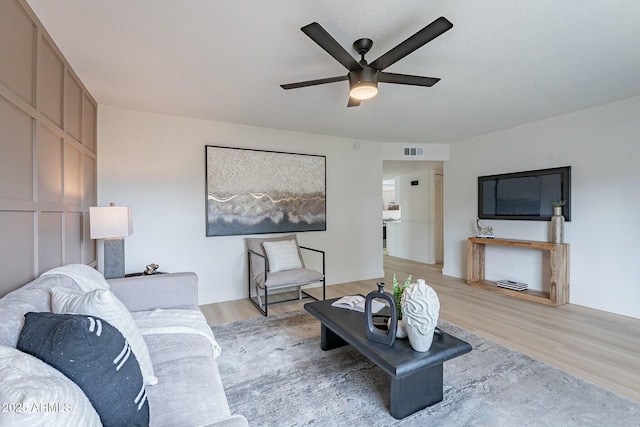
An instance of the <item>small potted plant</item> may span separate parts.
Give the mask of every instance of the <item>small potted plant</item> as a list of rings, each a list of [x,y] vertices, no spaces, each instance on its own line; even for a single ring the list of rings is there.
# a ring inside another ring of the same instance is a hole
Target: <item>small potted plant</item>
[[[559,199],[557,200],[552,200],[552,202],[551,202],[554,208],[554,215],[562,215],[562,208],[566,203],[566,201],[564,200]]]
[[[400,286],[397,280],[396,275],[394,272],[393,281],[393,295],[396,302],[396,307],[398,316],[397,333],[397,338],[406,338],[406,333],[404,325],[402,321],[402,313],[401,304],[402,296],[404,291],[411,283],[412,275],[409,275],[404,284],[405,285]]]
[[[402,313],[400,304],[403,292],[405,288],[411,284],[412,275],[409,275],[403,286],[399,286],[395,273],[394,272],[393,281],[393,294],[396,301],[396,306],[398,314],[398,319],[401,320],[402,318]]]

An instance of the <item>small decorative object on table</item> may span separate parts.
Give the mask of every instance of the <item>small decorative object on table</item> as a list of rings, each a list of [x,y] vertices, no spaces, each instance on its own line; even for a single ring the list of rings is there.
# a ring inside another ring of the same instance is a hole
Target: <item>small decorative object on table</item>
[[[406,338],[407,336],[405,327],[404,322],[402,319],[401,298],[402,298],[403,292],[411,283],[412,275],[408,276],[403,286],[399,286],[395,273],[394,272],[393,281],[393,292],[396,303],[397,310],[398,314],[398,320],[397,327],[396,338]]]
[[[493,227],[489,226],[487,226],[481,222],[479,218],[477,218],[476,221],[476,226],[477,230],[476,237],[481,238],[494,238],[493,233]]]
[[[520,291],[524,291],[528,289],[528,285],[526,283],[508,280],[508,279],[497,280],[497,286],[500,287],[513,290]]]
[[[361,295],[347,295],[349,296],[344,296],[330,304],[335,307],[361,312],[363,313],[365,310],[365,298]],[[372,313],[377,313],[386,306],[383,303],[374,300],[372,303]]]
[[[419,352],[427,352],[431,346],[435,329],[436,329],[440,305],[438,297],[434,289],[426,284],[423,279],[418,279],[416,283],[412,284],[404,290],[401,304],[402,306],[403,318],[410,343],[413,349]]]
[[[563,243],[564,225],[565,219],[562,213],[562,207],[567,202],[563,200],[552,200],[553,210],[554,214],[551,219],[551,227],[552,243]]]
[[[383,344],[391,347],[395,341],[398,317],[395,300],[393,295],[384,291],[384,282],[377,282],[378,290],[368,294],[365,300],[364,312],[366,319],[366,329],[367,339],[371,341]],[[391,316],[388,331],[385,332],[375,327],[373,321],[374,313],[372,310],[374,299],[381,299],[389,302]]]
[[[145,275],[154,275],[159,267],[159,265],[154,263],[150,263],[152,264],[147,265],[145,271],[142,273]]]

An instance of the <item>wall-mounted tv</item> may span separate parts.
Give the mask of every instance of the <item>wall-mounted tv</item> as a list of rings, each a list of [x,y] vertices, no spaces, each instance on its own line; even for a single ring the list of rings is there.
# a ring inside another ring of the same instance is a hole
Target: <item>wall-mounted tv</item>
[[[552,200],[565,200],[562,211],[566,221],[571,221],[571,166],[562,167],[486,176],[478,177],[478,218],[485,219],[529,220],[549,221],[553,214]]]

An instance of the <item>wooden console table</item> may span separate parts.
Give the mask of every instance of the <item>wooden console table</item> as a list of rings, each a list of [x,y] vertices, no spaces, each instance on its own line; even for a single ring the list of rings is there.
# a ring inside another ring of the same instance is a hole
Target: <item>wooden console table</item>
[[[494,239],[470,237],[468,243],[468,250],[467,283],[472,286],[535,302],[553,306],[557,306],[569,303],[569,244],[563,243],[559,244],[546,242],[503,239]],[[548,251],[550,255],[550,291],[546,292],[533,290],[519,291],[498,287],[495,281],[485,280],[485,247],[488,245],[533,249]]]

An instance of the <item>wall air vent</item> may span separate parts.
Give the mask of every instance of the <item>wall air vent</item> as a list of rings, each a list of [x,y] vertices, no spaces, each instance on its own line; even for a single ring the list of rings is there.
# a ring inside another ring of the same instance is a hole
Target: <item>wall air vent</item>
[[[423,157],[424,155],[424,148],[422,147],[404,147],[403,152],[404,157]]]

